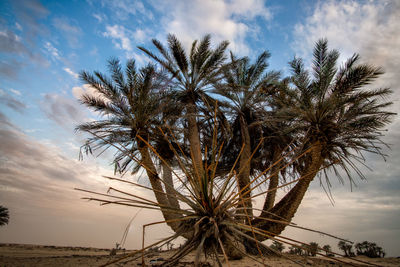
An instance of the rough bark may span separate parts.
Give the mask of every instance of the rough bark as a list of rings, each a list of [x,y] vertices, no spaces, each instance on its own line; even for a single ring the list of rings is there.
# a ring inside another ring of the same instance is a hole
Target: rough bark
[[[158,203],[163,206],[169,207],[170,205],[166,194],[163,189],[162,184],[150,155],[149,151],[146,145],[139,141],[139,145],[138,145],[140,153],[142,158],[142,162],[144,166],[152,188],[157,202]],[[177,214],[172,212],[165,208],[161,207],[160,209],[162,213],[164,218],[166,221],[178,218]],[[167,222],[167,225],[171,227],[175,232],[179,226],[179,222]]]
[[[176,196],[176,193],[174,189],[174,185],[172,177],[172,172],[170,168],[166,163],[162,162],[161,164],[162,166],[163,178],[165,190],[169,204],[169,206],[170,206],[176,209],[179,209],[180,207],[178,200]]]
[[[240,118],[241,134],[242,142],[244,143],[244,147],[241,155],[239,161],[239,169],[238,180],[239,190],[244,189],[250,182],[250,172],[251,168],[249,160],[251,156],[251,145],[250,136],[247,124],[243,117]],[[238,205],[239,208],[246,208],[246,212],[240,209],[238,213],[244,214],[248,213],[247,214],[251,219],[253,216],[252,203],[251,201],[249,187],[241,192],[240,197],[244,199],[243,202]]]
[[[186,108],[188,120],[188,136],[190,147],[191,152],[192,154],[194,166],[196,168],[195,173],[200,177],[204,176],[204,171],[203,166],[201,148],[199,130],[198,128],[196,116],[196,107],[194,102],[188,104]]]
[[[323,158],[321,157],[322,145],[320,142],[315,142],[311,154],[311,158],[307,165],[305,166],[304,171],[300,174],[303,178],[299,181],[297,183],[272,209],[268,211],[278,216],[268,215],[263,217],[272,219],[281,220],[277,216],[289,221],[293,218],[311,182],[317,174],[321,167],[323,163]],[[278,235],[286,228],[286,224],[271,222],[257,218],[252,221],[252,225],[269,232],[274,236]],[[267,239],[266,237],[261,235],[256,237],[261,241]]]
[[[263,217],[267,216],[268,213],[265,211],[269,211],[274,205],[276,197],[276,193],[277,189],[276,189],[279,183],[279,170],[281,166],[282,165],[278,163],[271,168],[271,177],[269,181],[268,192],[263,206],[263,210],[260,216]],[[279,158],[281,155],[280,151],[276,149],[274,153],[273,159],[273,163],[278,162]]]

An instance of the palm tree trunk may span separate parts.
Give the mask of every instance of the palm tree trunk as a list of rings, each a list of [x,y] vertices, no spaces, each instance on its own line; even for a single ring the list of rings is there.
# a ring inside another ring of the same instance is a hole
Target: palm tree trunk
[[[162,213],[164,218],[166,221],[179,218],[176,214],[165,208],[170,206],[167,196],[164,191],[162,185],[161,181],[155,167],[150,155],[149,151],[147,147],[143,142],[138,140],[138,145],[139,151],[141,155],[143,164],[146,170],[146,172],[153,190],[157,203],[161,205],[160,209]],[[167,225],[171,227],[175,232],[179,226],[179,222],[167,222]]]
[[[172,172],[170,168],[166,163],[162,162],[161,165],[162,165],[163,179],[165,186],[165,191],[167,195],[168,203],[169,201],[169,206],[174,207],[172,208],[178,209],[180,208],[178,200],[176,196],[176,193],[174,189],[174,185],[172,177]]]
[[[278,216],[269,215],[263,217],[277,220],[281,220],[281,218],[290,221],[294,216],[311,182],[319,171],[323,163],[323,159],[321,156],[322,144],[318,141],[313,144],[313,149],[311,152],[311,158],[309,162],[302,173],[300,174],[302,178],[273,208],[268,211]],[[257,227],[272,233],[273,236],[279,235],[285,228],[286,224],[271,222],[257,218],[253,220],[252,224]],[[268,239],[263,236],[258,236],[257,239],[262,240]]]
[[[253,217],[252,204],[250,196],[250,188],[244,189],[250,182],[250,172],[251,168],[249,160],[251,156],[251,145],[250,136],[247,123],[242,116],[240,119],[241,132],[242,142],[244,143],[244,147],[241,155],[239,161],[239,169],[238,180],[239,190],[243,192],[241,192],[240,197],[244,199],[243,203],[241,203],[237,206],[240,208],[246,208],[246,213],[244,213],[244,210],[239,210],[239,212],[237,213],[246,214],[251,218]]]
[[[188,137],[190,145],[191,152],[192,154],[195,171],[199,177],[203,177],[204,173],[202,157],[199,131],[197,123],[196,114],[196,107],[194,102],[188,104],[186,109],[187,113],[188,121]]]
[[[279,183],[279,170],[281,166],[282,165],[278,163],[271,168],[271,177],[269,181],[268,192],[263,206],[263,210],[260,216],[264,218],[267,214],[267,210],[268,212],[274,205],[276,197],[277,187]],[[277,162],[278,161],[281,154],[280,150],[276,149],[275,148],[273,159],[273,163]]]

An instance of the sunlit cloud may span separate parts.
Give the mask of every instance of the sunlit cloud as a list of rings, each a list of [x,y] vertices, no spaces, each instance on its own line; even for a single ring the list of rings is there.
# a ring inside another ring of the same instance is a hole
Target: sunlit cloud
[[[206,34],[211,33],[216,42],[225,40],[229,40],[231,43],[229,48],[236,53],[243,54],[249,54],[249,48],[246,42],[246,37],[255,27],[251,27],[253,20],[257,18],[261,18],[268,21],[272,18],[272,13],[265,5],[264,1],[255,0],[249,1],[217,1],[209,0],[203,1],[198,0],[194,1],[180,1],[172,5],[162,1],[153,2],[154,7],[166,15],[162,18],[162,24],[165,30],[162,34],[173,33],[184,43],[188,49],[193,40],[198,39]],[[165,38],[165,36],[159,36],[159,38]]]

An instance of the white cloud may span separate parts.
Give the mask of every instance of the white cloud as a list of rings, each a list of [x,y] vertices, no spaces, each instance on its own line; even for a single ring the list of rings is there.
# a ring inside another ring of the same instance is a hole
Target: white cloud
[[[400,84],[400,77],[397,72],[400,68],[400,23],[397,22],[400,15],[400,2],[392,1],[370,1],[361,3],[353,1],[327,1],[318,5],[311,16],[306,19],[304,23],[296,24],[294,34],[295,40],[293,44],[293,49],[301,56],[310,60],[313,47],[316,41],[321,38],[327,38],[329,43],[330,48],[338,49],[341,53],[340,61],[344,61],[354,53],[360,54],[362,61],[373,65],[382,67],[385,72],[377,81],[372,84],[373,87],[389,87],[394,89]],[[400,90],[395,90],[391,100],[395,102],[390,111],[400,113]]]
[[[45,48],[50,54],[53,60],[56,59],[56,60],[60,60],[61,58],[59,50],[53,46],[50,42],[46,42],[44,48],[45,46]]]
[[[400,15],[400,2],[378,1],[370,1],[361,3],[353,1],[328,1],[319,3],[312,15],[306,19],[304,23],[296,24],[294,32],[295,40],[293,44],[293,49],[301,56],[306,57],[310,57],[314,45],[317,40],[321,38],[327,38],[331,47],[339,50],[342,55],[341,60],[345,59],[349,57],[354,53],[360,53],[363,59],[376,65],[385,67],[387,72],[393,72],[400,64],[400,23],[397,22]],[[385,76],[393,76],[391,73]]]
[[[10,91],[16,95],[21,96],[21,92],[17,90],[11,88]]]
[[[137,29],[133,34],[133,35],[135,39],[136,40],[142,42],[144,42],[146,40],[147,36],[145,31],[140,29]]]
[[[104,22],[102,21],[106,18],[104,14],[93,13],[92,15],[99,23]]]
[[[142,64],[148,60],[147,58],[142,56],[134,51],[134,47],[148,40],[147,30],[141,29],[136,29],[134,32],[128,29],[121,25],[116,25],[110,26],[106,26],[106,32],[102,33],[106,37],[111,38],[114,45],[117,49],[124,50],[127,58],[133,58],[140,64]]]
[[[112,26],[106,26],[106,32],[103,32],[104,36],[112,38],[112,41],[116,48],[121,49],[127,51],[132,51],[132,46],[130,38],[132,34],[129,30],[128,30],[123,26],[119,25],[116,25]]]
[[[80,78],[79,77],[79,74],[76,73],[69,68],[67,67],[63,68],[63,70],[69,74],[76,79]]]
[[[193,40],[198,39],[206,34],[211,33],[216,41],[228,40],[231,42],[230,49],[237,53],[244,54],[248,54],[249,50],[246,44],[246,37],[249,32],[254,30],[250,21],[257,17],[261,17],[267,20],[272,18],[271,12],[265,7],[265,2],[260,0],[242,1],[238,0],[230,1],[196,0],[194,1],[179,1],[172,5],[162,2],[157,1],[152,4],[166,15],[161,24],[165,25],[165,33],[173,33],[184,43],[186,47],[190,47]],[[164,36],[159,37],[164,38]]]

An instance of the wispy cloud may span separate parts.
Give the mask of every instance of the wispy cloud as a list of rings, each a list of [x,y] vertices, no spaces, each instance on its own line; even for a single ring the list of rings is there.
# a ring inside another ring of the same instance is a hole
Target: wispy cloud
[[[20,61],[21,58],[28,57],[30,61],[32,61],[43,66],[47,66],[48,64],[47,60],[45,59],[41,55],[34,51],[32,47],[28,47],[24,42],[23,38],[19,35],[12,31],[6,27],[0,27],[0,52],[7,54],[11,56],[13,61],[17,61],[20,63],[17,65],[24,65],[24,63]],[[16,57],[20,57],[19,60],[15,59]],[[3,64],[6,65],[8,64]]]
[[[32,40],[43,34],[47,32],[47,29],[41,22],[42,19],[48,16],[49,12],[38,0],[19,0],[17,1],[10,1],[13,5],[18,21],[22,24],[27,28],[26,32],[28,40]]]
[[[29,54],[29,52],[25,45],[21,42],[21,37],[17,35],[13,32],[11,30],[5,29],[2,31],[0,31],[0,50],[1,52],[10,53],[25,54]]]
[[[68,42],[70,46],[76,48],[79,44],[79,39],[82,34],[82,31],[80,27],[76,23],[65,17],[61,17],[63,18],[57,18],[53,19],[53,24],[58,30],[64,34],[64,37]]]
[[[17,22],[16,21],[15,26],[19,31],[23,31],[23,27]]]
[[[102,5],[106,6],[110,9],[113,14],[113,18],[114,17],[120,20],[128,20],[131,15],[135,15],[139,14],[146,15],[146,17],[153,18],[153,15],[150,10],[146,9],[142,1],[138,0],[122,0],[118,1],[108,0],[102,0]]]
[[[46,116],[51,120],[55,122],[59,125],[67,128],[72,131],[72,130],[77,124],[85,122],[88,119],[83,108],[76,100],[57,94],[45,94],[41,103],[40,107]]]
[[[50,42],[46,42],[44,46],[44,47],[50,55],[53,60],[60,60],[61,58],[61,56],[59,50],[53,46]]]
[[[148,60],[147,58],[140,54],[139,54],[134,50],[135,46],[147,41],[148,37],[147,32],[141,29],[137,29],[134,31],[128,29],[122,25],[115,25],[111,26],[106,26],[106,30],[103,34],[104,36],[112,39],[112,42],[116,48],[125,51],[126,58],[134,58],[138,63],[142,64]]]
[[[23,28],[20,23],[16,22],[12,24],[5,24],[1,18],[0,23],[0,52],[6,56],[7,60],[1,60],[0,65],[0,75],[1,75],[10,80],[17,80],[20,73],[25,66],[31,63],[45,67],[49,66],[49,63],[36,48],[36,39],[45,32],[45,27],[37,22],[48,14],[46,10],[38,1],[22,1],[11,1],[18,21],[22,23],[26,29],[23,32]],[[14,32],[18,30],[18,34]]]
[[[99,13],[93,13],[92,16],[100,23],[101,23],[106,20],[106,15]]]
[[[10,79],[14,80],[18,79],[18,75],[20,70],[26,65],[24,62],[13,59],[9,60],[0,60],[0,76],[6,79]]]
[[[10,108],[15,111],[22,114],[27,107],[24,103],[17,99],[12,96],[5,91],[1,89],[0,90],[0,104],[7,106],[9,108]]]
[[[113,38],[112,39],[112,41],[116,48],[124,50],[130,52],[132,51],[132,46],[130,38],[132,37],[132,33],[123,26],[121,25],[115,25],[111,26],[106,26],[106,32],[103,33],[105,37]]]
[[[9,89],[12,93],[18,96],[21,96],[21,92],[17,90],[10,88],[12,89]]]
[[[69,68],[67,67],[63,68],[63,70],[69,74],[76,79],[80,78],[79,77],[79,74],[76,73]]]

